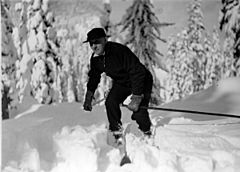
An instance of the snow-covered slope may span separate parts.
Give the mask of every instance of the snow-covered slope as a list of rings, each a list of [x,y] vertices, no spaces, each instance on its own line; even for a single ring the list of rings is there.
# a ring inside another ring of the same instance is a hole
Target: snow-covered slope
[[[81,104],[73,103],[69,104],[63,103],[50,106],[40,105],[34,105],[26,111],[20,114],[14,119],[3,121],[2,136],[2,170],[6,172],[15,171],[27,172],[33,171],[40,172],[73,172],[77,171],[92,172],[128,171],[135,172],[157,171],[172,172],[237,172],[240,168],[240,119],[236,118],[212,117],[190,114],[162,112],[158,111],[150,111],[152,120],[156,127],[154,141],[151,145],[143,141],[135,123],[133,121],[132,132],[127,135],[127,150],[132,162],[121,167],[119,165],[121,158],[118,150],[111,147],[106,144],[106,130],[107,121],[105,111],[103,106],[95,106],[92,112],[83,112]],[[240,114],[240,79],[235,78],[220,82],[218,86],[212,87],[202,92],[190,96],[183,100],[164,105],[163,107],[210,111],[212,112]],[[123,123],[130,121],[131,113],[127,109],[123,108]]]

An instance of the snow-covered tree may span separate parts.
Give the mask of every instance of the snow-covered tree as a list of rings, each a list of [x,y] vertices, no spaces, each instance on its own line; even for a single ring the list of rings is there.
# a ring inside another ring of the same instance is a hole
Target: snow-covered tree
[[[201,64],[206,60],[204,56],[202,42],[202,36],[204,29],[202,12],[200,7],[201,7],[200,1],[196,0],[190,4],[188,10],[189,15],[187,28],[182,31],[177,37],[170,41],[169,50],[169,57],[172,61],[170,68],[170,72],[169,95],[170,100],[175,99],[179,99],[189,94],[191,94],[201,89],[202,88],[204,79],[202,78],[203,76],[201,72],[204,71]]]
[[[16,83],[15,82],[15,76],[16,70],[15,63],[17,59],[17,52],[16,48],[14,44],[12,33],[13,33],[13,28],[14,26],[11,20],[11,17],[9,13],[10,5],[10,1],[8,0],[1,0],[1,40],[1,72],[1,82],[2,114],[2,118],[5,119],[9,118],[9,110],[15,106],[16,104],[16,99],[15,94],[16,96],[15,87]]]
[[[187,30],[184,30],[175,37],[173,37],[169,40],[168,51],[167,58],[168,56],[169,69],[170,73],[169,74],[169,79],[166,86],[167,90],[166,101],[169,101],[183,98],[186,94],[190,94],[190,92],[193,92],[191,85],[193,85],[193,72],[194,68],[192,63],[193,61],[192,59],[194,55],[189,49],[189,45]]]
[[[57,34],[59,39],[60,45],[60,55],[62,63],[61,69],[59,73],[59,81],[58,83],[61,89],[60,98],[61,103],[62,101],[72,102],[73,101],[82,102],[84,98],[86,89],[87,75],[89,67],[89,59],[91,56],[92,51],[88,44],[81,43],[86,40],[86,33],[94,27],[101,27],[99,16],[87,14],[82,16],[78,19],[78,23],[73,26],[73,28],[69,28],[68,26],[64,26],[64,28],[60,29]],[[99,93],[103,89],[99,87],[96,92],[96,98],[98,99]]]
[[[204,48],[202,43],[204,35],[203,35],[205,30],[203,22],[203,14],[201,8],[201,0],[194,0],[190,5],[188,9],[189,15],[188,22],[188,27],[187,31],[189,36],[188,42],[189,40],[189,47],[192,54],[191,62],[190,64],[192,68],[192,88],[190,92],[190,94],[191,94],[202,89],[204,84],[204,74],[201,72],[204,71],[204,66],[203,64],[205,63],[206,59],[204,52]]]
[[[212,35],[206,34],[206,37],[204,37],[204,43],[203,41],[204,48],[204,52],[206,60],[204,66],[205,66],[204,77],[204,81],[205,81],[204,85],[204,89],[205,89],[219,81],[223,76],[224,72],[225,71],[226,71],[224,64],[225,64],[223,54],[220,46],[220,42],[218,30],[215,27]]]
[[[100,17],[100,20],[101,28],[102,26],[105,30],[107,35],[111,37],[107,38],[111,41],[119,42],[121,43],[123,42],[123,38],[121,34],[119,33],[120,31],[118,24],[114,24],[110,19],[111,11],[112,13],[111,1],[109,0],[103,0],[103,9],[102,13]]]
[[[224,72],[227,70],[224,66],[225,62],[222,53],[219,41],[219,37],[218,33],[216,29],[213,31],[213,35],[208,34],[204,27],[203,20],[203,15],[201,9],[201,0],[194,0],[190,5],[188,9],[189,14],[188,25],[186,29],[185,29],[175,37],[172,37],[169,43],[168,52],[168,56],[170,63],[170,70],[169,80],[167,86],[166,86],[168,90],[167,95],[167,101],[169,101],[182,98],[188,95],[206,88],[213,84],[223,77]]]
[[[160,28],[165,26],[169,26],[171,23],[161,23],[158,19],[154,13],[153,8],[153,4],[148,0],[134,0],[132,5],[126,10],[126,14],[123,17],[120,23],[122,27],[122,32],[127,30],[125,45],[130,45],[134,52],[140,60],[151,72],[153,74],[154,80],[152,99],[151,103],[159,104],[161,100],[160,93],[161,86],[159,81],[157,78],[153,68],[154,66],[161,67],[161,65],[158,58],[163,55],[156,49],[156,40],[159,40],[163,42],[167,41],[159,36],[161,36]]]
[[[57,79],[58,67],[60,63],[59,59],[57,55],[58,47],[56,41],[56,33],[53,27],[54,17],[52,13],[48,9],[48,0],[33,0],[27,1],[23,0],[22,3],[16,5],[15,9],[20,12],[20,23],[18,31],[18,35],[19,41],[18,46],[19,50],[18,50],[20,58],[18,64],[17,62],[18,71],[17,71],[19,95],[20,102],[22,103],[24,96],[31,94],[39,101],[37,102],[47,104],[58,99],[55,97],[57,94]]]
[[[224,62],[223,67],[224,65],[223,76],[225,78],[230,77],[234,77],[237,72],[235,67],[234,64],[235,61],[233,57],[234,45],[233,47],[234,42],[232,38],[227,36],[224,41],[223,44],[223,52]]]
[[[238,0],[222,0],[222,5],[220,20],[220,29],[225,31],[224,32],[227,34],[227,39],[233,38],[233,52],[234,64],[233,64],[235,69],[233,73],[234,76],[240,76],[240,1]]]
[[[60,88],[59,98],[59,102],[63,102],[67,101],[68,102],[72,102],[76,100],[76,97],[74,91],[74,86],[73,79],[74,81],[73,75],[74,69],[73,59],[75,54],[74,53],[74,49],[73,44],[74,44],[71,39],[67,39],[64,34],[62,36],[60,44],[61,49],[60,47],[61,60],[62,64],[59,74],[58,84]],[[68,33],[67,29],[66,32]]]
[[[110,16],[112,10],[111,7],[110,0],[103,0],[103,10],[101,18],[100,16],[100,21],[101,25],[105,30],[108,36],[109,33],[111,28],[110,28],[112,24],[111,25]]]
[[[33,65],[31,56],[29,55],[28,50],[27,39],[28,35],[27,22],[27,13],[28,5],[27,1],[22,1],[22,3],[17,3],[15,6],[15,10],[20,13],[20,23],[17,29],[16,28],[14,33],[15,37],[15,44],[17,48],[18,56],[19,57],[16,63],[16,70],[17,68],[16,74],[16,78],[17,82],[16,87],[18,91],[18,99],[19,103],[23,102],[24,97],[30,96],[30,92],[31,88],[30,83],[31,70]]]
[[[54,17],[52,13],[48,9],[48,0],[40,1],[42,0],[36,0],[28,7],[30,7],[28,12],[32,14],[28,19],[29,25],[28,24],[29,34],[29,43],[32,39],[36,39],[36,45],[29,46],[30,48],[30,53],[35,55],[33,60],[34,64],[32,72],[31,83],[33,96],[41,103],[48,104],[58,98],[54,98],[55,92],[57,93],[56,85],[56,81],[58,71],[58,67],[60,63],[59,57],[57,55],[58,47],[56,43],[56,33],[53,27]]]

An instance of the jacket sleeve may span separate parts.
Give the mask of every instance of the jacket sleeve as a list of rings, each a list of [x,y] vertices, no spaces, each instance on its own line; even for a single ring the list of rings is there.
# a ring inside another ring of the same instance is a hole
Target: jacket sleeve
[[[91,58],[90,63],[90,69],[88,73],[88,76],[87,89],[88,90],[94,93],[100,81],[101,76],[101,72],[98,70],[97,69],[95,66],[93,58]]]
[[[140,95],[143,94],[144,86],[144,82],[146,74],[146,70],[145,66],[141,63],[135,54],[127,47],[125,47],[124,51],[123,60],[123,64],[125,69],[128,73],[130,78],[132,90],[132,94],[136,95]]]

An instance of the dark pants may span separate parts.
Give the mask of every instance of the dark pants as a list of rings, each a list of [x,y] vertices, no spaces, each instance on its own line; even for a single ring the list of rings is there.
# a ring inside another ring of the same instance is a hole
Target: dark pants
[[[121,119],[121,112],[120,105],[131,93],[131,89],[127,87],[122,86],[118,84],[113,84],[112,89],[111,89],[105,102],[106,110],[109,123],[109,128],[111,131],[115,131],[119,129],[122,124]],[[150,130],[151,124],[151,123],[147,109],[142,109],[140,108],[137,112],[133,112],[131,119],[136,121],[139,126],[139,129],[143,131],[143,132],[148,131]],[[152,78],[150,78],[145,84],[144,97],[140,105],[141,106],[148,106],[151,97],[152,83]]]

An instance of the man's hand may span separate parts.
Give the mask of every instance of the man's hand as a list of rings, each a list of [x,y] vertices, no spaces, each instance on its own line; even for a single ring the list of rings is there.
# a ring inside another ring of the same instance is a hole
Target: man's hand
[[[83,106],[84,110],[89,111],[93,110],[92,109],[92,106],[93,92],[92,92],[88,90],[86,94],[85,99]]]
[[[128,105],[128,107],[127,105],[128,109],[134,112],[137,112],[139,110],[139,106],[143,98],[143,95],[132,95],[131,97],[131,101]]]

